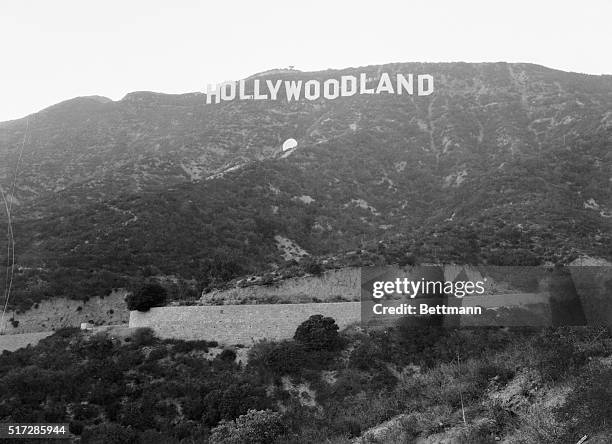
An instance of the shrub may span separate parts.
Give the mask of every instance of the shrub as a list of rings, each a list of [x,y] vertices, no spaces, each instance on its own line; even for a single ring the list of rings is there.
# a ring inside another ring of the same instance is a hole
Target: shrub
[[[315,276],[320,276],[323,272],[324,270],[321,264],[313,260],[307,260],[304,264],[304,271]]]
[[[81,435],[83,431],[84,427],[83,423],[79,421],[73,421],[69,423],[69,429],[70,433],[77,435]]]
[[[234,421],[223,421],[216,427],[212,431],[210,441],[219,444],[265,444],[272,443],[285,432],[286,429],[280,413],[269,410],[250,410],[245,414],[240,416]]]
[[[138,443],[141,444],[162,443],[167,444],[180,444],[178,439],[157,431],[153,429],[149,429],[139,434]]]
[[[165,303],[166,297],[166,290],[160,285],[156,283],[147,283],[136,289],[128,296],[126,301],[129,310],[135,310],[145,312],[154,307],[161,306]]]
[[[112,423],[105,423],[84,429],[82,436],[82,441],[91,444],[137,444],[138,441],[136,432],[130,427],[124,427],[120,425]]]
[[[165,357],[168,353],[167,347],[163,345],[159,347],[157,347],[152,349],[147,357],[148,362],[149,361],[156,361],[161,359]]]
[[[236,353],[234,350],[230,349],[224,349],[218,356],[218,357],[221,361],[228,362],[234,362],[236,358]]]
[[[381,351],[377,344],[369,338],[367,337],[356,345],[349,356],[348,367],[364,371],[380,369],[381,363]]]
[[[249,356],[248,363],[249,367],[257,369],[262,374],[266,374],[270,373],[274,376],[281,376],[287,374],[296,374],[300,373],[307,363],[307,355],[303,346],[295,342],[289,341],[285,341],[277,343],[263,341],[256,344],[249,352]]]
[[[242,381],[233,383],[219,389],[215,389],[207,393],[203,400],[205,406],[202,419],[205,424],[209,426],[213,426],[218,424],[220,420],[227,420],[238,417],[252,409],[258,410],[268,408],[270,404],[270,400],[266,397],[266,387],[254,384],[248,381]]]
[[[79,421],[91,419],[97,417],[99,413],[97,406],[89,404],[78,404],[73,407],[73,415],[75,420]]]
[[[313,315],[307,320],[300,324],[295,332],[294,339],[303,345],[307,350],[333,350],[338,348],[340,344],[338,330],[339,328],[334,319],[330,317],[324,317],[321,315]]]
[[[181,405],[183,413],[185,417],[191,420],[197,420],[201,418],[205,410],[206,406],[202,398],[198,396],[188,396],[182,400]]]
[[[141,327],[135,329],[131,336],[131,342],[136,346],[143,346],[150,345],[154,342],[155,338],[155,334],[153,330],[149,327]]]

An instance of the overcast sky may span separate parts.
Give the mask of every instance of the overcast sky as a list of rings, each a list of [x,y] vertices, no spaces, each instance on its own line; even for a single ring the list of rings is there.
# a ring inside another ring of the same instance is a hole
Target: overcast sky
[[[203,91],[206,84],[241,78],[268,69],[293,65],[300,70],[314,70],[394,62],[483,61],[533,62],[562,70],[612,75],[611,34],[612,0],[555,1],[519,0],[506,1],[476,0],[366,1],[348,0],[271,1],[113,0],[2,0],[0,7],[1,66],[0,71],[0,121],[21,117],[63,100],[82,95],[102,95],[117,100],[130,91],[145,90],[172,93]]]

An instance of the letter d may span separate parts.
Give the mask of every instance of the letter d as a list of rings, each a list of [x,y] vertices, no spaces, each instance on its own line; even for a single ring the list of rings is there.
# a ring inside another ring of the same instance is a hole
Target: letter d
[[[341,86],[340,90],[341,96],[346,97],[351,96],[356,94],[357,90],[357,78],[354,76],[341,76]]]
[[[427,74],[425,75],[418,75],[418,94],[419,96],[428,95],[432,94],[434,90],[434,81],[433,76]],[[427,81],[427,85],[428,89],[426,91],[424,85],[426,79]]]

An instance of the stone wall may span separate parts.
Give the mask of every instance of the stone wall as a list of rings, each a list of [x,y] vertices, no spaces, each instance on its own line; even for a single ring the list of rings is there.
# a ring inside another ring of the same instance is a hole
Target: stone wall
[[[298,325],[313,315],[320,314],[334,318],[341,329],[360,321],[360,302],[341,302],[337,303],[229,305],[213,306],[160,307],[144,312],[131,311],[129,327],[151,327],[159,337],[189,340],[215,340],[222,344],[231,345],[241,344],[248,346],[262,339],[277,340],[292,338]]]

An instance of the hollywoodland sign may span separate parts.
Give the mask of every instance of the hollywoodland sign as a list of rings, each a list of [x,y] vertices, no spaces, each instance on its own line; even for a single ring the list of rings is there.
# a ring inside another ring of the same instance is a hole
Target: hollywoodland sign
[[[424,96],[432,94],[434,90],[434,81],[433,76],[426,74],[413,75],[395,74],[393,79],[388,73],[383,73],[377,78],[368,77],[364,72],[358,76],[348,75],[342,76],[338,79],[334,78],[323,80],[265,80],[259,79],[241,80],[237,82],[226,82],[214,85],[208,84],[206,90],[206,104],[218,103],[222,101],[245,100],[277,100],[298,101],[304,99],[313,101],[322,97],[331,100],[341,97],[348,97],[358,94],[401,94]]]

